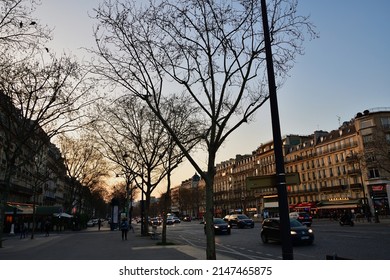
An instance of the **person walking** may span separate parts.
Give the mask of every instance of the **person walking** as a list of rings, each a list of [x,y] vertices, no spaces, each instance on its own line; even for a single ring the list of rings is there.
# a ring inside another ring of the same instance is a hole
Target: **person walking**
[[[123,219],[121,223],[120,227],[122,234],[122,240],[127,240],[127,234],[129,227],[127,219]]]
[[[44,229],[45,227],[45,236],[47,237],[49,236],[50,228],[50,221],[47,219],[45,222]]]
[[[98,220],[98,229],[100,232],[102,222],[100,218]]]
[[[22,239],[26,237],[26,230],[24,222],[23,221],[20,225],[20,239]]]
[[[132,230],[133,233],[135,233],[134,228],[130,220],[129,226],[129,230]]]

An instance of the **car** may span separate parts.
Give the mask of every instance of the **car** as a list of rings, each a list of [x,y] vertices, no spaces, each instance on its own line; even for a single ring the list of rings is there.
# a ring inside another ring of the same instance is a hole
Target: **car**
[[[95,226],[95,224],[93,220],[89,220],[87,223],[87,227],[91,227]]]
[[[214,232],[216,234],[226,234],[230,235],[231,233],[231,227],[227,222],[220,218],[213,218]],[[204,223],[204,231],[206,234],[206,223]]]
[[[224,217],[224,219],[231,227],[236,226],[239,228],[243,228],[247,227],[254,228],[254,221],[245,215],[243,214],[232,214]]]
[[[307,244],[311,245],[314,241],[314,234],[312,229],[306,226],[301,223],[296,219],[290,217],[291,239],[293,244]],[[261,239],[263,243],[267,243],[271,240],[273,241],[280,242],[281,240],[280,223],[280,218],[265,218],[262,223],[261,235]]]
[[[181,221],[178,217],[175,216],[173,217],[174,223],[181,223]]]
[[[172,216],[168,217],[167,216],[166,224],[169,225],[173,225],[175,222]]]
[[[161,219],[160,219],[156,217],[157,218],[152,218],[149,220],[149,224],[152,226],[160,226],[161,224]]]
[[[289,212],[289,217],[297,220],[304,225],[307,225],[309,228],[312,224],[312,218],[308,213],[304,212],[291,212],[290,214]]]
[[[192,218],[189,216],[184,216],[183,219],[183,221],[190,222],[191,222]]]

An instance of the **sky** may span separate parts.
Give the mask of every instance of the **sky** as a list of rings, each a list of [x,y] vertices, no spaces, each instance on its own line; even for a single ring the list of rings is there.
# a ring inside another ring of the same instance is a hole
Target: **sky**
[[[310,15],[310,20],[316,27],[320,38],[305,42],[305,54],[298,57],[283,87],[278,89],[278,107],[282,135],[294,134],[305,135],[311,134],[316,130],[330,131],[338,128],[344,121],[348,121],[355,117],[356,113],[373,108],[386,107],[390,108],[390,92],[389,88],[390,74],[390,1],[386,0],[299,0],[298,11],[300,15]],[[97,7],[99,0],[42,0],[42,5],[37,9],[36,14],[41,24],[46,24],[53,29],[53,42],[48,46],[58,54],[64,51],[79,56],[81,60],[88,57],[81,47],[93,47],[92,26],[95,22],[88,16],[93,14],[93,8]],[[256,114],[255,122],[241,127],[227,140],[218,154],[217,163],[233,158],[238,154],[249,154],[262,144],[272,140],[272,132],[269,101]],[[191,177],[196,171],[188,164],[184,164],[174,174],[172,183],[177,184]],[[206,160],[205,155],[199,155],[198,160]]]

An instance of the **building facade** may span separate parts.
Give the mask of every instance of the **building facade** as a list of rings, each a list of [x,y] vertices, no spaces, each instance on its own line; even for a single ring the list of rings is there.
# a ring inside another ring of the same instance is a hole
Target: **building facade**
[[[59,150],[55,145],[51,143],[49,138],[42,128],[38,126],[31,120],[25,120],[20,110],[14,107],[10,98],[0,92],[0,185],[1,209],[4,214],[4,232],[9,232],[16,219],[23,220],[31,223],[33,212],[37,215],[52,215],[54,212],[59,213],[71,209],[64,209],[64,205],[68,188],[68,183],[64,161]],[[45,211],[50,208],[51,213]]]
[[[316,131],[311,135],[289,135],[282,138],[286,174],[296,174],[299,179],[299,183],[287,185],[289,207],[291,211],[306,211],[320,217],[328,217],[348,210],[360,215],[389,215],[390,171],[390,108],[370,109],[358,114],[352,119],[331,132],[323,131]],[[249,155],[238,155],[234,158],[222,162],[216,165],[216,174],[214,180],[214,193],[215,215],[220,217],[233,212],[242,212],[249,215],[266,212],[270,215],[278,215],[278,201],[277,190],[275,186],[258,186],[254,188],[248,188],[248,179],[275,174],[275,162],[273,141],[261,145]]]

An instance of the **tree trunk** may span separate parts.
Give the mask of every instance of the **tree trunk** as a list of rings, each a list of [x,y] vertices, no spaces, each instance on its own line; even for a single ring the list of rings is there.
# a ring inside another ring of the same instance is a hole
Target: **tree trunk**
[[[148,235],[149,229],[149,217],[148,219],[150,204],[150,199],[151,195],[150,192],[146,192],[145,196],[144,207],[144,212],[143,219],[144,217],[143,226],[143,233],[145,236]]]
[[[214,209],[214,205],[213,184],[215,171],[214,167],[215,157],[215,153],[210,153],[209,156],[208,171],[205,179],[206,183],[206,196],[205,200],[206,204],[206,211],[205,215],[206,217],[205,221],[206,225],[206,241],[207,245],[206,250],[206,256],[207,260],[216,260],[215,236],[213,225]]]
[[[163,217],[162,238],[162,244],[166,244],[167,242],[167,236],[166,232],[167,226],[166,228],[167,214],[168,207],[170,204],[170,196],[171,180],[170,176],[171,176],[170,172],[168,172],[167,177],[168,182],[167,183],[167,191],[165,196],[164,197]]]

